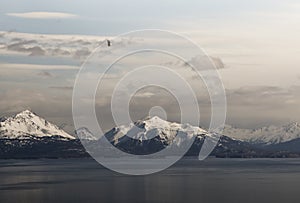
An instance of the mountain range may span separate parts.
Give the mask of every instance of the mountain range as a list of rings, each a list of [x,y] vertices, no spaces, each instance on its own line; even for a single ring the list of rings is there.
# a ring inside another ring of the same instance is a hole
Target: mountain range
[[[232,137],[232,138],[252,143],[269,145],[282,143],[291,141],[300,138],[300,124],[296,122],[294,122],[281,126],[275,126],[273,125],[265,127],[254,129],[246,129],[236,128],[229,125],[224,126],[223,134]]]
[[[116,147],[122,151],[133,154],[150,154],[161,150],[167,147],[172,143],[179,147],[183,145],[193,137],[196,137],[186,156],[197,156],[206,137],[212,135],[204,129],[186,124],[166,121],[156,116],[147,118],[125,125],[117,126],[105,133],[99,141],[88,129],[84,127],[77,129],[74,136],[67,133],[55,125],[28,110],[26,110],[10,117],[4,117],[0,119],[0,158],[58,158],[81,157],[90,157],[81,143],[98,146],[102,139],[106,139],[113,145],[110,147]],[[292,123],[282,126],[272,126],[255,129],[241,129],[226,125],[218,143],[211,155],[218,157],[242,157],[246,158],[257,157],[300,157],[300,125],[297,123]]]

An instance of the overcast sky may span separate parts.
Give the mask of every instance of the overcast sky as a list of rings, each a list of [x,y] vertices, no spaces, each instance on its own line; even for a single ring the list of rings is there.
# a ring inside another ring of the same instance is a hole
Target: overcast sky
[[[47,119],[59,125],[66,123],[66,131],[73,131],[72,122],[71,103],[72,89],[75,77],[83,60],[105,39],[133,30],[150,28],[170,30],[185,35],[198,44],[219,64],[218,69],[225,87],[228,101],[227,123],[240,127],[253,128],[271,124],[282,124],[294,121],[300,122],[300,37],[300,3],[296,1],[258,0],[247,1],[233,0],[191,0],[143,1],[133,0],[105,1],[93,0],[89,1],[69,0],[36,1],[32,0],[13,0],[0,2],[0,109],[1,115],[8,115],[29,108]],[[147,93],[146,103],[140,97],[136,98],[136,105],[134,112],[141,112],[136,117],[142,116],[142,108],[148,109],[157,99],[154,95],[151,99]],[[170,120],[176,120],[177,116],[174,109],[178,109],[175,100],[171,105],[165,102],[172,99],[165,99],[159,104],[168,108]],[[99,104],[98,110],[104,114],[108,112],[108,106]],[[203,126],[207,124],[209,116],[205,116],[206,112],[204,116]],[[111,121],[107,119],[106,128],[112,127]]]

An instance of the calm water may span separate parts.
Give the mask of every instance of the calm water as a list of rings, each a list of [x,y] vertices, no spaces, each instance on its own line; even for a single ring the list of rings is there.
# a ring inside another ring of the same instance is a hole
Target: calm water
[[[0,160],[0,203],[16,202],[21,203],[75,202],[118,202],[122,203],[127,202],[133,203],[150,202],[206,202],[213,203],[228,202],[232,203],[257,202],[270,202],[274,203],[291,202],[300,202],[300,159],[210,159],[203,162],[192,160],[185,160],[161,173],[147,176],[132,176],[120,175],[103,168],[94,161],[89,159],[69,159],[65,160]]]

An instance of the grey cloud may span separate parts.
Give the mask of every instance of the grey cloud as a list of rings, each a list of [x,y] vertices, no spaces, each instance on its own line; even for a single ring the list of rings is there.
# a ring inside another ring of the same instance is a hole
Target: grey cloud
[[[215,65],[217,69],[221,69],[225,68],[225,65],[221,59],[222,58],[214,57],[210,56],[212,57],[210,57],[215,64]]]
[[[83,48],[83,49],[75,51],[74,56],[74,58],[77,58],[82,59],[80,58],[85,57],[91,54],[91,51],[87,48]]]
[[[12,51],[23,52],[27,50],[23,47],[23,45],[19,43],[15,43],[13,44],[7,45],[6,49]]]
[[[7,49],[10,50],[15,51],[19,51],[21,49],[22,52],[23,50],[21,48],[24,48],[24,45],[36,43],[38,42],[35,40],[19,40],[19,38],[13,38],[12,41],[17,41],[19,42],[12,43],[7,45]]]
[[[45,50],[38,46],[34,46],[34,47],[27,48],[27,51],[31,53],[28,55],[33,56],[41,56],[45,55]]]
[[[62,90],[73,90],[73,87],[71,86],[50,86],[49,88],[53,89]]]
[[[5,44],[1,47],[6,47],[7,50],[17,52],[28,53],[32,56],[38,56],[42,55],[49,56],[63,56],[72,57],[81,60],[91,54],[92,51],[101,44],[106,43],[106,40],[102,37],[83,36],[81,37],[79,36],[67,35],[64,36],[54,35],[33,34],[10,32],[0,32],[3,36]],[[131,38],[121,38],[116,40],[112,40],[113,48],[117,49],[120,48],[125,47],[131,44],[137,43],[141,39]],[[99,54],[107,54],[105,49],[103,53],[102,53],[100,49]]]
[[[238,89],[232,90],[227,90],[227,97],[230,98],[240,98],[236,101],[242,101],[243,99],[247,99],[247,101],[253,100],[253,103],[260,103],[265,100],[269,99],[273,97],[279,97],[282,99],[285,97],[293,96],[292,95],[290,91],[295,87],[291,87],[287,89],[282,88],[273,86],[258,86],[250,87],[252,86],[247,86]],[[257,98],[261,98],[258,101]]]
[[[74,43],[84,45],[91,45],[92,43],[93,42],[83,40],[81,39],[74,41]]]
[[[7,50],[19,52],[24,52],[29,53],[30,56],[36,56],[45,55],[45,50],[39,46],[35,45],[36,46],[27,47],[23,46],[26,45],[36,43],[36,41],[34,40],[25,41],[27,40],[23,41],[7,45]]]
[[[50,49],[49,52],[50,52],[52,56],[70,56],[71,55],[70,51],[65,50],[60,48],[53,48],[55,49]]]
[[[230,94],[241,95],[252,95],[250,96],[256,95],[261,96],[265,94],[276,94],[285,92],[287,91],[282,88],[274,86],[245,86],[238,89],[232,90],[228,90],[229,96]]]
[[[12,42],[17,42],[15,41],[19,42],[24,40],[23,39],[18,37],[14,37],[16,38],[12,38],[11,41]]]
[[[47,77],[53,77],[55,76],[51,73],[47,71],[42,71],[37,74],[38,76]]]
[[[208,56],[200,56],[200,55],[192,58],[188,63],[196,67],[198,67],[204,70],[205,69],[212,69],[214,67],[218,69],[223,69],[225,67],[224,64],[221,59],[217,57]],[[214,66],[212,66],[211,62],[215,63],[214,64]]]
[[[67,37],[63,37],[57,36],[57,38],[54,36],[43,35],[25,34],[27,33],[2,32],[1,35],[4,38],[3,43],[3,47],[10,51],[18,52],[27,53],[32,56],[39,56],[43,55],[50,56],[67,56],[72,57],[78,59],[88,56],[91,52],[93,50],[98,46],[100,42],[103,43],[103,40],[96,40],[96,38],[82,37],[82,39],[75,39],[78,38],[73,36]],[[21,37],[24,35],[24,38]]]
[[[182,66],[188,67],[191,65],[195,67],[202,69],[200,70],[214,69],[212,68],[221,69],[225,68],[225,66],[221,58],[210,56],[206,56],[198,55],[200,56],[195,56],[190,59],[190,60],[185,62],[181,60],[176,60],[172,61],[162,64],[163,65],[177,67],[184,67]]]
[[[142,38],[134,37],[134,38],[132,37],[130,38],[121,38],[116,41],[112,40],[111,41],[112,45],[119,47],[123,47],[137,43],[140,41],[144,41],[143,40]],[[101,44],[104,42],[100,42]],[[106,43],[105,40],[104,43]]]

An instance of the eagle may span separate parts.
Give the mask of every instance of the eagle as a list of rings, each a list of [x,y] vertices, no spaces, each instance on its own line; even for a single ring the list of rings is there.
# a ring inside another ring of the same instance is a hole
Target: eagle
[[[111,45],[111,41],[109,40],[107,40],[107,46],[110,47]]]

